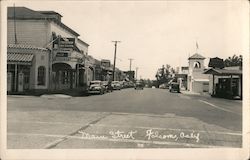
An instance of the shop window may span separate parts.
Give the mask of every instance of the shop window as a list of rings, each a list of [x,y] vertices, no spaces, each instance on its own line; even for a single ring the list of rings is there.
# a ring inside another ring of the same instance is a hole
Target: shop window
[[[39,68],[38,66],[38,85],[45,85],[45,77],[46,79],[45,67],[44,66],[40,66]]]
[[[69,72],[65,71],[63,71],[62,74],[62,84],[68,84],[69,82]]]

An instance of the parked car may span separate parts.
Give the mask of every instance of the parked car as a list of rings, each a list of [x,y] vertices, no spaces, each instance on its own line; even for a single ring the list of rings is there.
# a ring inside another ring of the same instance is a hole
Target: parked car
[[[160,87],[158,88],[163,89],[169,89],[169,83],[164,83],[158,86]],[[171,82],[170,81],[170,83],[171,83]]]
[[[112,81],[111,85],[114,91],[115,90],[121,90],[121,85],[119,81]]]
[[[142,89],[143,91],[144,86],[142,82],[140,81],[136,81],[134,88],[135,89]]]
[[[106,92],[110,91],[108,89],[108,81],[102,81],[102,83],[105,89],[104,91]]]
[[[125,82],[123,81],[118,82],[120,83],[121,87],[121,88],[125,88]]]
[[[171,82],[169,86],[169,91],[171,92],[175,92],[180,93],[180,91],[179,84],[175,82]]]
[[[88,93],[91,94],[104,94],[106,89],[105,86],[104,86],[102,81],[92,81],[91,80],[90,85],[88,89]]]
[[[112,92],[113,90],[113,88],[111,84],[111,81],[103,81],[103,84],[105,88],[105,92]]]

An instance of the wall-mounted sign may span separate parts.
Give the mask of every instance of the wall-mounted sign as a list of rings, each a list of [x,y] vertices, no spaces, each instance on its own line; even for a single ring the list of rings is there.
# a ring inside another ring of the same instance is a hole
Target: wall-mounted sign
[[[108,60],[102,59],[101,62],[101,66],[106,67],[110,67],[111,65],[111,64],[110,60]]]
[[[75,39],[73,38],[61,38],[63,37],[59,38],[59,48],[73,48],[75,44]]]
[[[56,57],[68,57],[68,53],[64,52],[57,52]]]
[[[74,48],[75,44],[75,38],[71,38],[61,37],[60,35],[56,36],[54,35],[53,37],[54,41],[53,46],[59,50],[63,50],[70,51]]]

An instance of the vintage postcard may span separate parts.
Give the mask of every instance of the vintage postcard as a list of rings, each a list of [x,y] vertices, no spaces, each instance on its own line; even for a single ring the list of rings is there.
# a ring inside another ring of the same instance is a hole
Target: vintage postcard
[[[249,156],[249,36],[249,1],[125,1],[21,1],[1,1],[1,8],[1,159],[134,159],[208,159],[247,160]]]

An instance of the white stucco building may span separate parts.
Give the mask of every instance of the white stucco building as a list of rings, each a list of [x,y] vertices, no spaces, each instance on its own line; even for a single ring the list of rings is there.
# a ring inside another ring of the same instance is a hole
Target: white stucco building
[[[7,62],[8,66],[8,91],[19,92],[30,90],[44,90],[71,89],[83,86],[86,84],[86,69],[84,65],[84,59],[88,53],[88,44],[78,38],[80,35],[61,21],[62,15],[53,11],[37,11],[24,7],[8,7],[7,36],[8,50],[7,48],[8,56]],[[23,87],[17,86],[22,83]]]
[[[205,57],[197,53],[196,53],[187,59],[189,60],[187,83],[187,89],[192,92],[202,93],[204,92],[208,92],[209,88],[209,75],[204,74],[205,67],[204,64]]]

